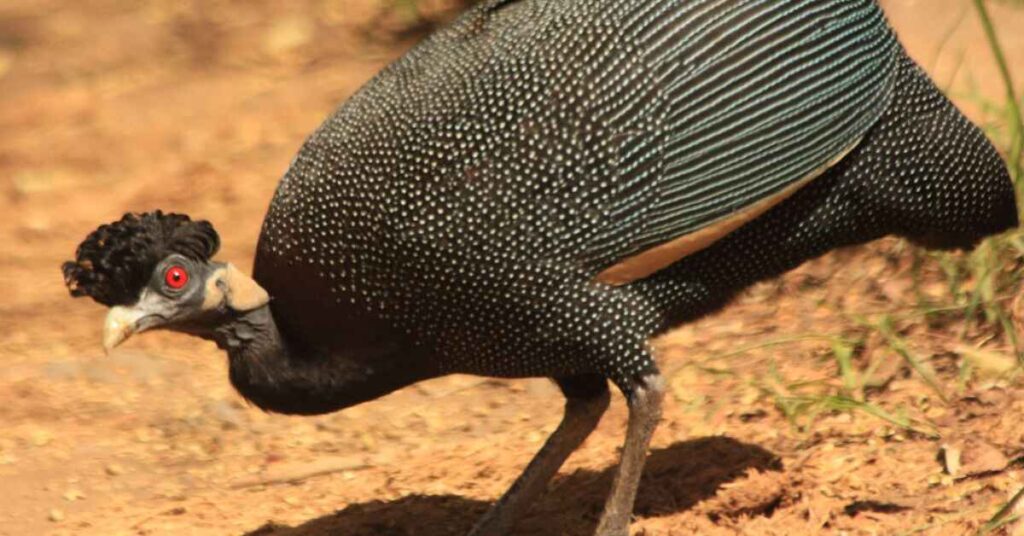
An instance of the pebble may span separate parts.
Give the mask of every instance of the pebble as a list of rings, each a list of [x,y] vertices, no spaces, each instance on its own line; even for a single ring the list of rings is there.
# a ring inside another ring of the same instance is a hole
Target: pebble
[[[47,430],[38,429],[32,432],[30,438],[32,444],[37,447],[41,447],[46,445],[51,442],[53,437],[52,433]]]
[[[69,489],[62,495],[65,500],[69,502],[73,502],[85,498],[85,495],[80,490],[74,489]]]

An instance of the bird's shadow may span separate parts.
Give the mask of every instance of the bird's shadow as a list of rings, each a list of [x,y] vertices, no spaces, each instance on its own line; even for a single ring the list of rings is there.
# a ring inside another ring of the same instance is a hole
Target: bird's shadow
[[[749,468],[764,471],[782,471],[781,461],[772,453],[758,446],[744,443],[731,438],[718,436],[678,442],[666,448],[653,450],[647,460],[634,511],[638,517],[659,517],[685,511],[716,494],[721,486],[744,475]],[[372,501],[350,505],[343,509],[293,527],[270,523],[244,536],[460,536],[467,533],[478,517],[484,514],[491,502],[450,495],[412,495],[390,501]],[[614,465],[600,472],[583,470],[555,478],[545,495],[517,527],[515,534],[532,535],[581,535],[593,533],[615,470]]]

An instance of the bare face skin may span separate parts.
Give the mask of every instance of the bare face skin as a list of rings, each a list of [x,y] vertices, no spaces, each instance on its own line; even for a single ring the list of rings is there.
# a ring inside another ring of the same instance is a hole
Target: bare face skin
[[[227,311],[243,312],[255,309],[269,303],[269,297],[265,290],[231,264],[215,262],[197,262],[177,254],[171,254],[157,265],[147,286],[143,288],[136,303],[130,306],[114,306],[109,312],[105,320],[103,342],[105,350],[109,352],[134,334],[153,329],[167,329],[194,333],[196,327],[209,323],[202,320]]]

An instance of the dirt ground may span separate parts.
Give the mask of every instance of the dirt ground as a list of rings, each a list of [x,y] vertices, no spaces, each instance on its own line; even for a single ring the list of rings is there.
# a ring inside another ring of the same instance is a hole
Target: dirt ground
[[[333,107],[408,45],[401,16],[382,17],[374,0],[232,1],[0,0],[0,515],[0,534],[395,535],[462,535],[517,474],[560,418],[560,395],[546,380],[501,381],[459,376],[425,382],[374,402],[315,419],[267,415],[246,404],[228,385],[225,358],[211,345],[180,336],[146,335],[105,357],[98,343],[104,310],[90,301],[68,299],[58,268],[88,231],[128,210],[162,208],[212,220],[223,235],[222,257],[248,269],[264,211],[279,176],[303,139]],[[893,239],[816,260],[778,281],[759,285],[721,314],[673,332],[660,342],[670,394],[641,488],[633,527],[637,534],[972,534],[1023,486],[1024,382],[997,375],[1009,350],[984,330],[958,322],[913,322],[914,293],[941,295],[945,290],[935,263],[926,264],[918,291],[912,291],[913,251]],[[978,97],[1001,98],[1001,88],[978,26],[965,0],[890,0],[882,2],[909,49],[977,121],[989,121]],[[626,410],[618,398],[594,435],[569,462],[516,533],[585,535],[593,531],[622,439]],[[839,337],[859,339],[851,359],[867,382],[857,395],[871,406],[843,412],[809,402],[844,386],[835,359]],[[876,320],[891,312],[908,347],[935,375],[935,386],[923,381],[881,336],[850,319]],[[992,6],[1012,66],[1024,67],[1024,8]],[[959,375],[974,347],[989,365],[967,382]]]

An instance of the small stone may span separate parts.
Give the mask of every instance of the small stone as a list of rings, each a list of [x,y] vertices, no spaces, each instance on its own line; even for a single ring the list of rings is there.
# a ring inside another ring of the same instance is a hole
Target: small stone
[[[14,53],[7,50],[0,49],[0,78],[7,74],[14,62]]]
[[[117,476],[122,474],[125,472],[123,468],[117,464],[112,463],[105,466],[104,470],[108,476]]]
[[[221,424],[222,428],[227,430],[240,428],[244,423],[244,416],[235,404],[229,401],[223,400],[218,400],[207,405],[206,410],[210,413],[213,418]]]
[[[79,500],[84,499],[85,495],[79,490],[75,489],[69,489],[62,495],[65,500],[69,502],[73,502]]]
[[[961,450],[958,446],[947,444],[941,447],[941,455],[945,473],[956,478],[960,473],[961,463]]]
[[[31,443],[36,447],[40,447],[44,446],[48,444],[52,441],[53,436],[49,431],[40,429],[32,432],[30,438]]]
[[[49,510],[48,519],[53,522],[62,522],[65,518],[65,514],[61,509],[54,508]]]
[[[264,40],[264,49],[273,56],[283,56],[308,43],[312,40],[315,27],[309,19],[298,17],[293,17],[280,20],[271,27]]]

